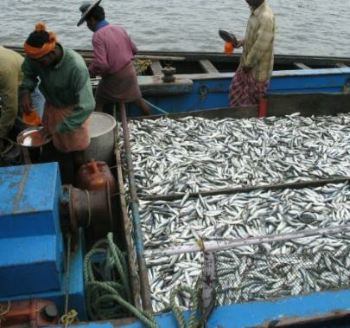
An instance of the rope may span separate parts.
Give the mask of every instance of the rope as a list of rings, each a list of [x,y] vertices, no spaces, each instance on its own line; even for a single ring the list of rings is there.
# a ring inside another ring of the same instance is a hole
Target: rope
[[[64,325],[66,327],[73,324],[77,319],[78,314],[76,310],[72,309],[72,310],[65,314],[60,318],[60,323]]]
[[[0,304],[0,328],[1,326],[1,322],[6,320],[5,317],[5,315],[9,313],[11,308],[11,302],[9,301],[8,300],[7,305],[5,308],[4,304]]]
[[[116,245],[113,240],[113,234],[109,233],[106,239],[98,241],[86,255],[84,261],[84,275],[87,303],[88,314],[92,320],[103,320],[116,319],[123,311],[132,314],[149,327],[153,328],[157,328],[158,326],[153,316],[138,309],[131,304],[131,292],[129,286],[127,263],[124,255]]]
[[[65,296],[64,311],[65,315],[61,316],[60,321],[64,326],[65,328],[74,323],[77,319],[78,315],[77,311],[73,309],[69,311],[69,307],[70,277],[71,247],[71,239],[72,239],[70,234],[68,234],[67,237],[67,248],[66,263],[66,267],[65,288]]]
[[[153,104],[145,99],[143,99],[145,102],[146,103],[151,107],[166,115],[170,114],[168,112]]]
[[[151,66],[152,62],[151,60],[147,59],[134,59],[134,66],[138,75],[144,72]]]
[[[8,138],[6,138],[0,137],[0,141],[4,141],[4,146],[7,142],[8,144],[8,146],[6,147],[4,147],[4,149],[0,151],[0,156],[3,156],[7,154],[16,144],[15,142]]]
[[[201,321],[197,318],[199,304],[197,287],[193,289],[187,286],[180,286],[171,292],[170,299],[171,308],[174,314],[180,328],[195,328],[199,326]],[[190,300],[192,304],[191,309],[191,314],[188,323],[186,323],[184,316],[181,309],[176,303],[176,298],[181,292],[186,292],[190,294]],[[195,285],[198,286],[198,283]]]

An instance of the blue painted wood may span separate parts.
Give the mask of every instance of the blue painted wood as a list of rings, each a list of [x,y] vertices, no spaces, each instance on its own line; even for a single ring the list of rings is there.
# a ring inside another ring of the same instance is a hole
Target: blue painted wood
[[[31,293],[45,292],[46,291],[61,289],[62,259],[62,254],[57,254],[57,237],[54,235],[46,235],[48,236],[24,237],[18,238],[0,239],[0,293],[1,297],[8,297]]]
[[[8,238],[24,236],[33,236],[55,234],[60,233],[58,206],[58,200],[60,196],[61,182],[57,163],[48,163],[50,164],[28,165],[22,166],[4,167],[0,168],[0,238]]]
[[[69,309],[75,309],[78,313],[80,320],[88,320],[85,303],[84,281],[83,272],[83,259],[84,245],[83,234],[81,231],[77,243],[77,249],[71,256],[71,261],[69,279]],[[0,292],[0,302],[25,300],[32,299],[44,299],[53,301],[57,306],[60,313],[64,313],[64,307],[66,288],[66,280],[67,276],[65,273],[62,278],[62,283],[59,289],[47,292],[34,292],[12,297],[4,297]],[[49,277],[45,276],[42,281],[45,285]]]
[[[176,86],[169,84],[168,93],[166,95],[166,86],[162,86],[162,93],[144,97],[153,104],[170,113],[178,113],[222,107],[228,107],[228,92],[232,78],[231,72],[214,76],[208,74],[196,75],[188,75],[184,81],[188,89],[188,79],[194,79],[191,91],[178,92],[174,93],[174,87],[179,88],[179,81]],[[316,69],[304,70],[274,71],[268,91],[269,94],[299,94],[332,93],[344,93],[346,86],[350,84],[350,68],[335,68],[333,69]],[[129,106],[129,116],[137,116],[141,114],[140,110],[133,106]],[[153,79],[143,79],[144,88],[148,83],[154,86]],[[155,109],[152,114],[159,114]]]
[[[0,282],[0,296],[4,297],[57,290],[61,288],[62,282],[61,277],[63,270],[63,243],[59,219],[59,200],[61,192],[61,184],[57,162],[48,164],[17,166],[0,168]]]
[[[215,309],[209,319],[207,328],[246,328],[250,327],[263,326],[272,321],[288,318],[314,318],[321,315],[330,314],[335,311],[350,311],[350,290],[342,290],[344,291],[317,293],[306,296],[287,298],[279,300],[262,302],[256,302],[220,307]],[[163,314],[156,317],[157,322],[161,328],[177,328],[176,320],[172,314]],[[107,328],[111,327],[111,323],[90,323],[86,325],[79,325],[80,328],[86,327]],[[127,324],[117,327],[130,328],[143,328],[144,326],[139,322],[135,322],[131,324]],[[189,317],[189,313],[185,313],[185,319]],[[344,325],[344,327],[350,327],[350,323]],[[326,327],[332,327],[331,324]]]

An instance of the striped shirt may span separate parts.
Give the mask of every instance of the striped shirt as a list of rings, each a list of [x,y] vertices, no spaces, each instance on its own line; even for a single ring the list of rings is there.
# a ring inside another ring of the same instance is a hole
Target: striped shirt
[[[255,79],[259,81],[267,81],[270,79],[272,72],[274,60],[274,54],[273,49],[276,25],[274,15],[266,0],[265,2],[251,13],[247,26],[240,66],[247,66],[252,68],[252,73]]]

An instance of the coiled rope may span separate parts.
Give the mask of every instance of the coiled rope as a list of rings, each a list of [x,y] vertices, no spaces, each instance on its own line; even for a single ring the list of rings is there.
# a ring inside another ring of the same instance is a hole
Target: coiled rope
[[[199,309],[198,311],[199,306],[198,287],[198,282],[195,289],[185,286],[180,286],[171,292],[170,298],[170,302],[171,308],[173,312],[178,323],[179,328],[196,328],[201,325],[201,321],[199,317]],[[180,294],[184,292],[190,294],[190,304],[192,304],[190,310],[191,314],[189,319],[187,323],[184,317],[183,312],[180,308],[176,303],[176,297]]]
[[[127,263],[124,255],[116,245],[113,240],[113,233],[108,233],[107,238],[97,242],[85,257],[84,262],[84,274],[88,314],[92,320],[101,320],[116,319],[118,314],[127,313],[136,317],[149,327],[153,328],[157,328],[158,326],[153,316],[138,309],[131,304],[131,292],[129,286]]]

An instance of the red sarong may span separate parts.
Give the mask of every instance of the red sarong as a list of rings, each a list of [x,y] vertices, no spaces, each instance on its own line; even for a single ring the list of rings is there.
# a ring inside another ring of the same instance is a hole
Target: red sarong
[[[71,106],[63,108],[58,108],[46,103],[45,106],[43,118],[43,124],[44,128],[52,137],[52,142],[56,149],[62,152],[67,153],[75,151],[80,151],[84,150],[89,146],[90,142],[89,123],[90,119],[89,118],[85,121],[81,127],[73,131],[64,133],[57,133],[56,131],[57,125],[63,121],[66,117],[70,115],[73,110],[74,106]]]
[[[229,97],[230,107],[242,107],[253,106],[259,104],[260,99],[266,96],[267,92],[268,85],[268,81],[258,81],[254,78],[250,72],[246,73],[241,69],[238,69],[235,74],[233,78],[231,83]]]

